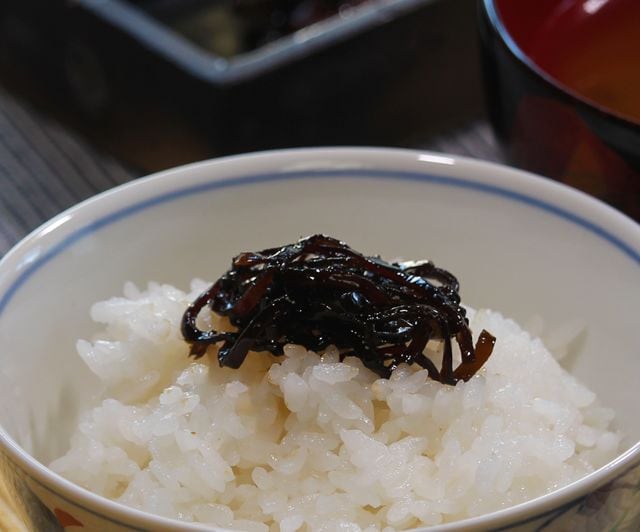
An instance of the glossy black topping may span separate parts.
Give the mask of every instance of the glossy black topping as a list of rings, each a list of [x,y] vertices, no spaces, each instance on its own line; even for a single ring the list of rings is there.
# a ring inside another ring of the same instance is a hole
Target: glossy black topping
[[[191,345],[190,354],[198,358],[204,355],[209,345],[222,342],[217,355],[220,365],[238,369],[249,351],[267,351],[280,356],[286,343],[299,344],[317,352],[333,344],[340,350],[341,357],[356,356],[370,369],[386,379],[400,363],[417,364],[426,369],[432,379],[447,384],[469,380],[484,364],[493,350],[495,338],[483,329],[474,348],[464,308],[460,306],[459,283],[453,275],[428,261],[416,262],[388,263],[376,257],[365,257],[338,240],[322,235],[315,235],[283,247],[243,253],[234,258],[231,269],[187,308],[182,320],[182,335]],[[202,331],[196,325],[196,318],[206,305],[219,315],[228,317],[237,332]],[[424,353],[427,343],[433,339],[442,341],[442,362],[440,370]],[[453,367],[452,338],[459,345],[462,361],[457,367]]]

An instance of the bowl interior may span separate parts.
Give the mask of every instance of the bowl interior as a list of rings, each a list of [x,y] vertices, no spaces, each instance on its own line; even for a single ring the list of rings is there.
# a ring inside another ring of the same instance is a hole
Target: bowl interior
[[[127,279],[144,286],[150,280],[186,287],[194,276],[214,281],[228,266],[231,257],[240,252],[289,243],[304,235],[322,232],[341,238],[358,250],[388,258],[428,258],[458,275],[464,302],[472,306],[493,308],[523,323],[541,315],[548,332],[577,320],[585,325],[569,360],[573,372],[599,394],[602,402],[616,410],[618,423],[626,435],[627,448],[640,440],[636,382],[640,367],[637,319],[640,314],[640,227],[612,210],[565,187],[499,166],[410,152],[374,150],[314,150],[240,158],[182,168],[120,188],[65,213],[24,241],[0,264],[0,424],[11,438],[44,464],[65,451],[78,414],[93,404],[97,392],[95,381],[75,352],[76,339],[90,337],[98,327],[88,318],[91,303],[120,293]]]

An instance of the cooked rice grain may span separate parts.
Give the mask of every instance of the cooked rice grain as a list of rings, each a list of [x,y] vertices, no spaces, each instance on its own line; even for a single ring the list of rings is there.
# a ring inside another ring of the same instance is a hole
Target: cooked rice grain
[[[530,338],[517,324],[490,310],[469,311],[474,332],[485,328],[498,338],[494,352],[484,369],[466,383],[452,387],[428,380],[426,371],[401,366],[388,381],[379,378],[354,357],[340,364],[337,350],[329,349],[321,356],[294,345],[287,346],[284,357],[252,352],[239,370],[218,367],[214,354],[194,363],[180,334],[179,323],[185,307],[209,284],[195,280],[189,294],[167,285],[150,284],[146,291],[127,283],[124,297],[98,303],[92,309],[92,319],[105,325],[103,333],[91,342],[78,341],[79,355],[106,386],[101,403],[82,418],[66,455],[52,462],[52,469],[92,491],[134,507],[163,516],[246,531],[274,531],[395,530],[448,522],[505,508],[553,490],[587,474],[615,457],[621,436],[610,428],[614,412],[598,405],[595,395],[560,367],[539,339]]]

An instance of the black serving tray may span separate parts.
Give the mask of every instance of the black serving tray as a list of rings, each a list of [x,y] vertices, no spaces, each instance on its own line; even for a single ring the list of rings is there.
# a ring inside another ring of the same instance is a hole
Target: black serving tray
[[[82,117],[77,123],[113,152],[123,143],[147,143],[134,163],[153,168],[153,150],[183,149],[186,158],[198,157],[277,147],[331,144],[374,144],[401,145],[418,133],[424,137],[463,124],[481,113],[482,99],[477,50],[475,0],[367,0],[313,24],[255,48],[224,56],[199,45],[174,29],[169,10],[161,17],[143,1],[105,0],[5,0],[0,7],[0,36],[4,58],[46,80],[48,92],[55,93],[65,109]]]

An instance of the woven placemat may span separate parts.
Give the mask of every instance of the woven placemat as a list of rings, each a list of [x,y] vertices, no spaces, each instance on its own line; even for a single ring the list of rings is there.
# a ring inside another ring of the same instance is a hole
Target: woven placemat
[[[84,199],[132,179],[134,174],[112,159],[97,152],[80,139],[57,124],[45,118],[0,88],[0,257],[6,253],[12,245],[41,224],[65,209]]]
[[[5,532],[29,532],[27,527],[24,525],[22,520],[9,502],[9,497],[7,488],[4,480],[0,474],[0,531]]]

